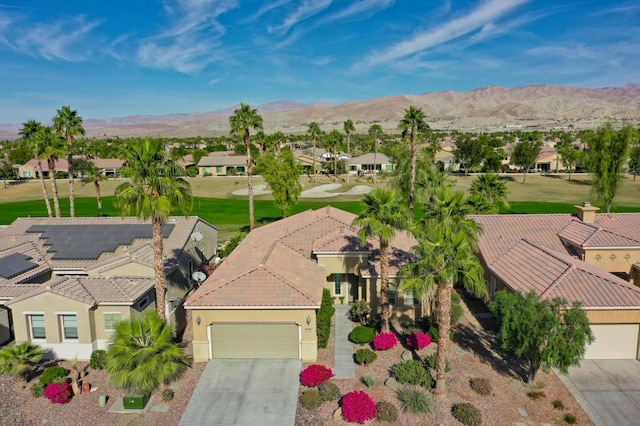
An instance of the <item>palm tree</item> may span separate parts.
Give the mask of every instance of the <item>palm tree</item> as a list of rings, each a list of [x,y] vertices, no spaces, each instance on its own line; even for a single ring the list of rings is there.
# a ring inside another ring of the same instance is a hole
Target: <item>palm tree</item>
[[[185,175],[185,170],[169,159],[163,141],[149,138],[129,144],[124,160],[127,165],[121,169],[121,175],[131,180],[121,184],[116,188],[114,196],[114,206],[124,215],[134,212],[137,217],[144,220],[151,219],[153,240],[156,299],[156,307],[159,318],[165,319],[165,299],[166,291],[163,258],[163,225],[175,209],[180,209],[186,216],[192,207],[192,195],[190,185],[181,177]]]
[[[249,210],[250,230],[254,229],[254,209],[253,194],[252,171],[252,164],[250,146],[251,146],[250,137],[250,129],[259,130],[263,130],[263,118],[258,114],[256,109],[251,109],[249,105],[242,103],[240,108],[235,110],[233,115],[229,117],[229,121],[231,129],[231,135],[237,135],[242,137],[247,153],[247,176],[249,204]]]
[[[88,169],[83,177],[83,181],[82,185],[89,183],[93,183],[95,188],[98,208],[98,216],[102,216],[102,206],[101,191],[100,182],[107,180],[106,176],[102,173],[100,169],[94,165]]]
[[[437,292],[437,307],[438,341],[436,368],[436,394],[442,395],[447,393],[445,378],[446,358],[451,322],[451,292],[455,283],[461,283],[466,290],[478,296],[486,295],[487,291],[483,276],[483,270],[478,258],[474,254],[477,247],[477,240],[480,229],[476,223],[465,216],[471,210],[462,193],[445,188],[434,195],[434,203],[430,205],[425,214],[425,218],[415,225],[412,231],[418,243],[413,249],[415,260],[402,268],[403,288],[412,290],[416,295],[422,295],[435,287]]]
[[[502,208],[508,208],[507,196],[509,191],[505,182],[501,180],[498,174],[494,174],[488,173],[477,177],[472,183],[471,186],[469,202],[473,207],[476,213],[483,214],[497,214]]]
[[[162,384],[168,384],[179,376],[188,367],[188,361],[182,346],[172,341],[173,330],[167,323],[154,312],[150,311],[142,317],[118,323],[107,353],[107,371],[112,381],[120,388],[150,393]]]
[[[316,148],[317,140],[322,136],[322,132],[318,124],[315,121],[310,123],[307,131],[307,135],[312,138],[313,147],[312,152],[313,161],[312,166],[312,175],[315,176],[316,170],[315,171],[316,161]],[[315,182],[315,177],[314,180]]]
[[[27,142],[34,157],[37,161],[37,171],[48,215],[49,218],[53,217],[53,213],[50,202],[46,185],[44,179],[42,167],[42,162],[43,150],[40,144],[36,142],[35,135],[42,126],[41,123],[31,119],[24,123],[22,128],[19,133]]]
[[[369,238],[377,238],[379,242],[380,270],[380,303],[381,309],[382,331],[389,331],[389,300],[388,296],[389,288],[389,246],[397,231],[407,228],[407,214],[396,191],[375,188],[372,192],[366,195],[363,200],[366,209],[354,220],[353,225],[359,226],[359,238],[364,246]]]
[[[332,130],[329,134],[325,134],[323,140],[323,145],[325,150],[329,152],[333,159],[333,167],[334,181],[338,177],[339,173],[337,164],[339,153],[340,146],[342,143],[342,134],[337,130]]]
[[[64,154],[63,143],[62,138],[49,126],[43,126],[38,129],[34,137],[34,140],[41,153],[41,158],[46,159],[49,170],[49,177],[51,184],[53,196],[55,216],[59,218],[61,214],[60,212],[59,195],[57,186],[55,162]]]
[[[85,130],[83,126],[83,119],[77,114],[77,110],[71,110],[71,106],[65,106],[57,110],[57,115],[53,119],[53,126],[55,130],[63,135],[66,141],[67,147],[67,152],[69,183],[70,216],[75,217],[75,205],[74,201],[75,197],[74,184],[73,151],[73,137],[77,135],[85,136]]]
[[[6,347],[0,350],[0,374],[7,374],[24,379],[26,374],[28,373],[32,365],[40,361],[45,353],[43,349],[36,345],[32,345],[30,341],[27,341],[12,347]]]
[[[382,136],[383,132],[381,125],[377,124],[372,124],[368,130],[368,134],[373,138],[374,142],[374,161],[373,180],[373,184],[377,183],[376,182],[376,176],[377,172],[376,168],[377,162],[377,155],[380,137]]]
[[[344,123],[343,128],[347,138],[347,154],[350,154],[350,137],[351,133],[356,130],[355,129],[354,124],[351,119],[347,119]]]
[[[434,195],[443,188],[452,188],[454,184],[449,178],[450,176],[447,172],[441,171],[436,165],[432,165],[425,168],[420,168],[416,178],[416,184],[418,196],[423,202],[429,205],[435,202],[434,199]]]
[[[411,141],[411,169],[410,182],[409,205],[409,220],[413,221],[413,215],[415,196],[416,167],[417,155],[417,142],[419,133],[427,132],[428,126],[426,123],[424,113],[421,108],[411,106],[405,110],[405,115],[397,127],[402,131],[402,137],[405,138],[409,133]]]

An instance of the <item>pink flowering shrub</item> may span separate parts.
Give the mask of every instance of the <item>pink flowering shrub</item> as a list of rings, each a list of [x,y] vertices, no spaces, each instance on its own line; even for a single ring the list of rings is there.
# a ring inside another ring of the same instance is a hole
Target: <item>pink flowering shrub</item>
[[[419,350],[426,347],[430,344],[432,340],[430,335],[421,331],[417,332],[414,332],[407,336],[406,341],[407,345],[412,349]]]
[[[342,415],[345,420],[349,422],[364,424],[366,420],[374,419],[376,414],[376,406],[373,400],[369,395],[362,391],[352,391],[343,396],[342,401]]]
[[[304,369],[300,374],[300,378],[302,385],[309,387],[315,387],[329,380],[334,375],[331,369],[324,366],[323,365],[313,364]]]
[[[388,350],[396,346],[398,342],[397,338],[393,332],[383,332],[378,334],[374,337],[372,342],[375,350]]]
[[[60,382],[56,383],[52,383],[46,386],[44,390],[44,396],[55,404],[65,404],[70,402],[71,396],[71,392],[70,385],[66,382]]]

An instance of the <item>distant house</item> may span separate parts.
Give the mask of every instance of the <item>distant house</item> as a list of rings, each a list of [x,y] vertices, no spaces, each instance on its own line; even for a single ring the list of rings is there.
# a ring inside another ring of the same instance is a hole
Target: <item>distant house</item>
[[[197,165],[199,176],[221,176],[242,174],[246,174],[246,167],[247,159],[246,155],[238,155],[232,151],[225,152],[212,152],[207,156],[201,158]]]
[[[155,309],[154,272],[154,257],[150,222],[141,222],[136,218],[22,218],[0,231],[0,344],[14,337],[17,343],[30,340],[51,351],[54,357],[88,359],[94,349],[104,349],[116,323],[139,315],[145,311]],[[165,308],[171,321],[180,326],[184,326],[184,316],[180,317],[182,302],[188,292],[197,284],[193,278],[193,272],[202,268],[216,255],[218,229],[196,217],[171,217],[164,227],[164,265],[167,289],[167,304]]]
[[[385,154],[379,153],[375,155],[370,153],[349,159],[349,174],[376,174],[382,171],[387,172],[394,172],[394,165],[389,158]]]
[[[107,177],[116,177],[119,171],[124,165],[124,161],[120,159],[114,158],[94,158],[89,160],[100,170],[101,174]]]
[[[96,158],[92,159],[89,159],[100,171],[105,177],[115,177],[124,164],[123,160],[112,158]],[[18,165],[18,176],[21,178],[39,178],[39,174],[36,159],[32,159],[23,165]],[[62,158],[55,161],[56,172],[68,173],[69,170],[67,158]],[[44,178],[49,178],[49,167],[46,160],[41,160],[41,164]],[[80,176],[76,171],[74,175]]]

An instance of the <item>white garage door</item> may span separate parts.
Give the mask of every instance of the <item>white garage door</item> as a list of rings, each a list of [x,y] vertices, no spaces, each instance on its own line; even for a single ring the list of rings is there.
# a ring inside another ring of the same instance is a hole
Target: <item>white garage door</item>
[[[591,329],[595,338],[595,342],[587,348],[584,359],[637,359],[638,344],[639,324],[591,324]]]
[[[300,340],[297,324],[281,323],[213,323],[211,327],[212,358],[286,358],[299,359],[299,352]]]

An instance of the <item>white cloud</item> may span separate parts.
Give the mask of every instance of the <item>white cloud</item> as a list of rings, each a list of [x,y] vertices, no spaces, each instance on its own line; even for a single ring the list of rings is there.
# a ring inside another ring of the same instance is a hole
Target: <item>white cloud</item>
[[[362,0],[351,4],[347,7],[329,16],[322,21],[322,23],[326,23],[336,21],[357,17],[360,19],[366,18],[380,11],[388,8],[394,4],[395,0]]]
[[[593,51],[582,44],[567,46],[543,46],[525,50],[527,54],[539,57],[549,58],[550,56],[555,57],[560,57],[566,59],[598,59],[601,53]]]
[[[264,15],[272,10],[276,9],[291,2],[293,0],[280,0],[274,1],[269,2],[248,18],[243,22],[247,23],[255,21]]]
[[[364,60],[366,65],[371,66],[392,61],[415,54],[447,42],[487,26],[529,0],[513,0],[509,1],[499,0],[488,0],[467,15],[451,20],[432,29],[420,32],[409,39],[400,42],[383,51],[374,53]]]
[[[279,32],[286,33],[290,28],[307,19],[314,16],[323,11],[332,4],[332,0],[303,0],[301,4],[291,13],[288,15],[280,25],[268,27],[268,33]]]

